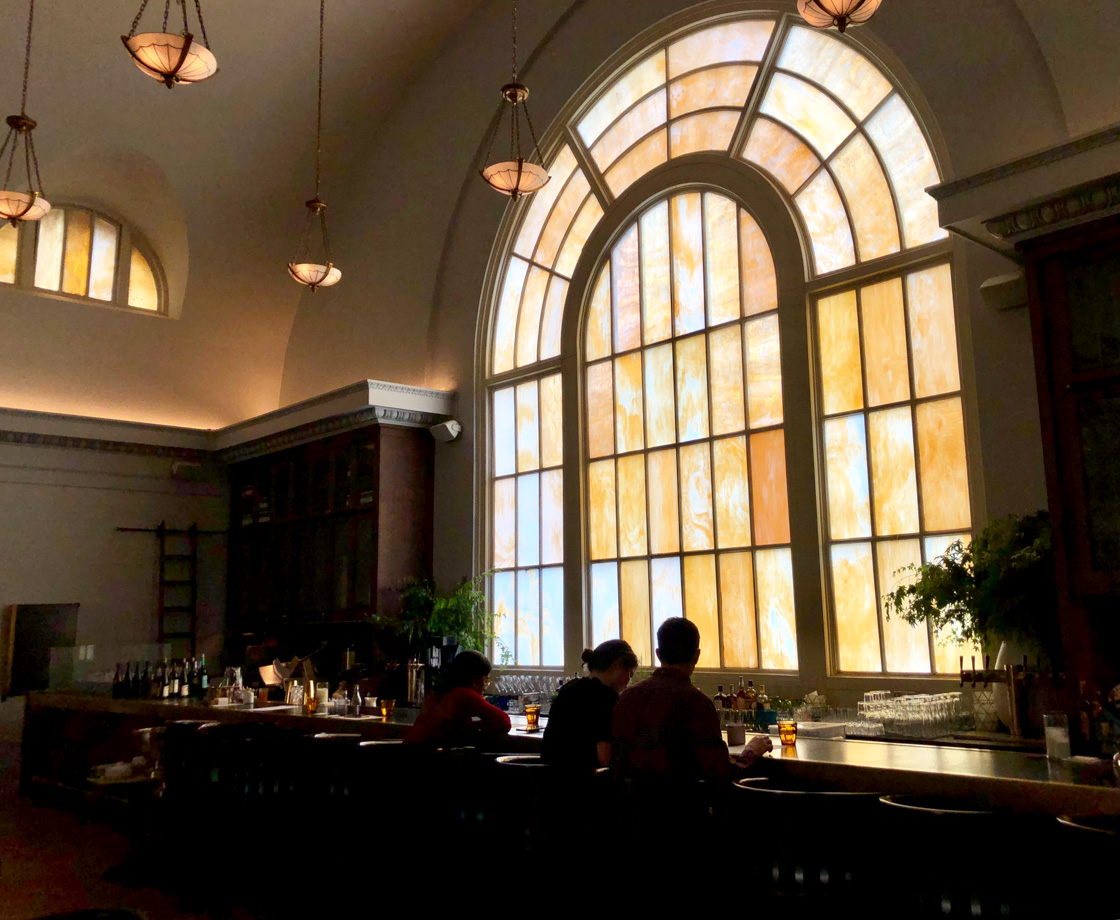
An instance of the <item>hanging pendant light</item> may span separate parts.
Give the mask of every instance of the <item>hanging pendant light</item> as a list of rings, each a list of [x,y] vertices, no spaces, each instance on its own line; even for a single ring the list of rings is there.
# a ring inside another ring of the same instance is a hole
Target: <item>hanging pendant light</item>
[[[825,29],[835,26],[840,33],[844,33],[849,25],[857,25],[866,22],[878,9],[883,0],[798,0],[798,10],[804,20],[810,25],[816,28]]]
[[[26,114],[34,4],[34,0],[29,0],[29,12],[20,114],[8,116],[6,120],[9,130],[0,150],[0,164],[6,152],[8,159],[3,186],[0,192],[0,220],[7,221],[15,228],[22,221],[33,221],[41,219],[49,212],[51,205],[42,195],[42,186],[32,133],[37,123]],[[23,150],[23,162],[26,170],[27,192],[14,190],[11,181],[17,150],[22,144]],[[34,172],[34,183],[32,179],[32,167]]]
[[[167,29],[171,0],[165,0],[162,32],[147,32],[136,34],[139,22],[150,0],[143,0],[128,35],[121,38],[133,61],[147,75],[164,83],[169,89],[180,83],[198,83],[210,78],[218,72],[216,59],[210,50],[201,11],[200,0],[194,0],[203,43],[198,43],[188,28],[186,0],[179,0],[183,21],[183,28],[180,34],[169,33]]]
[[[514,199],[538,191],[551,179],[543,167],[522,157],[521,144],[520,111],[524,111],[524,118],[534,145],[530,154],[535,154],[538,161],[543,161],[527,107],[529,89],[518,81],[517,69],[517,0],[513,0],[512,35],[512,81],[501,88],[501,98],[511,106],[510,127],[510,155],[508,160],[494,163],[480,170],[480,175],[494,189]],[[500,114],[491,133],[485,161],[489,162],[491,153],[502,119]]]
[[[321,170],[321,147],[324,27],[325,0],[320,0],[318,93],[317,108],[315,190],[314,198],[306,202],[308,213],[304,229],[300,254],[296,260],[288,263],[289,274],[296,281],[314,291],[321,287],[333,286],[341,279],[341,272],[332,262],[325,210],[328,205],[319,197]],[[324,261],[317,262],[307,259],[312,224],[318,218],[324,254]]]

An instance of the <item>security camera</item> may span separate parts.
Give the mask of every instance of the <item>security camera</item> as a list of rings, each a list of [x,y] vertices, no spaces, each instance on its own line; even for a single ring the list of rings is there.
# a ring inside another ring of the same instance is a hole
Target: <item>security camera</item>
[[[439,423],[430,427],[430,431],[435,440],[441,442],[450,442],[456,439],[462,431],[462,426],[456,419],[450,419],[449,420]]]

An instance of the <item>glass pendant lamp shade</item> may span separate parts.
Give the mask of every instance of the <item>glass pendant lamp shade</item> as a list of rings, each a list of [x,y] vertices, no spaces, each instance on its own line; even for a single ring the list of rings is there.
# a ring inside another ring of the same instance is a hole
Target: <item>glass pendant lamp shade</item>
[[[546,171],[542,166],[519,159],[492,164],[481,171],[481,175],[488,184],[499,192],[515,198],[538,191],[551,179]]]
[[[12,226],[16,226],[22,221],[37,221],[46,215],[51,209],[50,203],[44,198],[33,192],[29,193],[6,190],[0,190],[0,221],[8,221]]]
[[[308,287],[313,291],[321,287],[328,287],[337,283],[341,277],[341,271],[330,262],[324,264],[305,262],[288,262],[288,269],[290,276],[299,283]]]
[[[798,10],[803,19],[811,26],[823,29],[835,26],[842,34],[848,26],[866,22],[878,9],[883,0],[798,0]]]
[[[178,83],[196,83],[208,79],[218,72],[216,58],[207,46],[195,41],[190,33],[180,34],[147,32],[130,36],[122,36],[122,40],[137,67],[147,75],[162,82],[169,88]]]

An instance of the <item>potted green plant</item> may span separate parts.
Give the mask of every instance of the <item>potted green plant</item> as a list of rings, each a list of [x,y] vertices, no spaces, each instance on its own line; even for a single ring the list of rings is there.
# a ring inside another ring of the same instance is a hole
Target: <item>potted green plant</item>
[[[913,580],[884,595],[887,616],[896,615],[911,625],[923,625],[928,620],[944,641],[973,643],[983,648],[994,648],[1001,642],[1015,645],[1056,665],[1059,649],[1051,522],[1046,510],[1028,515],[1012,515],[994,520],[976,534],[968,545],[959,539],[950,545],[943,555],[923,565],[910,565],[895,573],[913,575]]]

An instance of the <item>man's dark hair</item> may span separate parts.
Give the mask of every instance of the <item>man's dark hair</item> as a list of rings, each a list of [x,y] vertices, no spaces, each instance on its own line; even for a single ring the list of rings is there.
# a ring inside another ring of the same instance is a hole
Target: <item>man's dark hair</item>
[[[464,650],[459,652],[446,668],[443,683],[444,691],[459,687],[469,687],[475,679],[487,677],[491,671],[491,663],[485,655],[473,650]]]
[[[700,634],[695,624],[683,618],[674,617],[666,620],[660,625],[657,631],[658,652],[661,663],[666,665],[691,664],[700,646]]]

